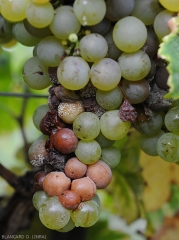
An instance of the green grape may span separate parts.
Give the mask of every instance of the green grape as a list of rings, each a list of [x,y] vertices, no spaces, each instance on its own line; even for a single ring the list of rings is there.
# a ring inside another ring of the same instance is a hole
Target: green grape
[[[33,114],[33,122],[35,126],[39,131],[40,129],[40,127],[39,126],[42,119],[45,115],[49,109],[49,106],[46,104],[44,104],[36,108]]]
[[[56,231],[61,232],[68,232],[75,228],[75,224],[73,220],[70,218],[69,222],[62,228],[60,229],[56,229]]]
[[[153,112],[150,118],[142,121],[137,119],[133,124],[133,126],[136,130],[142,134],[146,135],[147,136],[152,136],[156,134],[160,131],[163,124],[163,118],[161,113],[159,112],[160,113]]]
[[[144,102],[148,97],[150,92],[150,86],[147,80],[144,79],[136,81],[131,81],[124,79],[123,79],[121,83],[121,86],[123,94],[128,101],[133,104],[136,104]]]
[[[12,31],[13,23],[12,23],[8,21],[0,15],[0,43],[2,44],[7,43],[11,40],[13,39]]]
[[[63,45],[62,45],[60,40],[57,38],[53,36],[47,36],[40,41],[37,46],[37,55],[40,60],[46,65],[50,67],[57,67],[61,61],[62,57],[63,56],[64,56],[65,49]]]
[[[162,8],[159,3],[158,0],[135,0],[135,5],[133,11],[131,15],[141,20],[145,25],[149,25],[153,24],[154,20],[156,16],[162,9]]]
[[[101,206],[101,204],[99,196],[96,194],[95,194],[93,198],[91,199],[96,202],[99,207]]]
[[[121,105],[123,99],[123,95],[121,91],[119,86],[116,86],[116,87],[109,91],[104,91],[97,89],[96,94],[96,99],[98,104],[103,108],[107,110],[113,110],[117,108]]]
[[[34,46],[40,42],[41,40],[41,38],[38,38],[31,35],[26,29],[23,22],[18,22],[14,24],[12,30],[13,35],[16,40],[23,45],[27,46],[29,47]]]
[[[122,77],[128,80],[135,81],[141,80],[142,79],[146,77],[149,72],[151,68],[151,63],[150,59],[147,54],[143,51],[142,50],[138,50],[138,51],[131,53],[122,53],[119,58],[118,61],[119,65],[121,69],[121,73]]]
[[[101,157],[100,159],[106,163],[110,168],[112,168],[116,167],[119,163],[121,158],[121,154],[120,150],[117,147],[113,146],[109,146],[111,147],[102,148],[101,151]]]
[[[60,39],[68,39],[68,38],[71,33],[75,33],[77,34],[80,30],[81,26],[74,13],[74,9],[70,6],[59,6],[55,11],[55,15],[52,22],[51,21],[50,28],[51,30],[54,35],[55,36]]]
[[[59,203],[58,197],[54,196],[55,197],[49,197],[41,206],[39,210],[39,217],[43,225],[50,229],[58,229],[62,228],[69,222],[70,218],[70,211],[63,207],[60,202]]]
[[[100,123],[99,119],[97,115],[91,112],[84,112],[80,114],[79,114],[76,118],[73,123],[73,130],[76,136],[81,139],[89,141],[95,139],[98,135],[100,131]]]
[[[112,27],[104,37],[106,39],[108,46],[108,50],[107,54],[108,58],[110,58],[117,61],[119,57],[122,53],[122,52],[115,44],[113,38],[113,29]]]
[[[132,16],[127,16],[118,21],[115,25],[113,31],[113,38],[114,42],[119,49],[125,52],[134,52],[140,49],[144,44],[147,38],[147,30],[143,22],[137,18]]]
[[[100,132],[98,136],[97,136],[95,140],[100,144],[101,148],[103,148],[108,147],[113,145],[115,141],[113,140],[111,140],[107,138],[103,135],[101,131]]]
[[[62,86],[63,86],[68,89],[73,90],[77,90],[81,89],[86,86],[89,80],[89,73],[90,69],[89,66],[85,60],[84,60],[80,57],[68,56],[70,57],[66,57],[63,61],[60,62],[57,72],[57,75],[58,79]]]
[[[111,27],[111,23],[110,20],[105,17],[99,22],[100,23],[91,26],[85,27],[90,30],[91,33],[95,33],[99,34],[103,36],[106,34],[107,34]]]
[[[164,11],[159,12],[155,18],[153,26],[154,28],[154,30],[160,42],[162,42],[163,37],[169,34],[170,32],[169,25],[168,27],[168,22],[174,15],[174,13],[167,10],[162,10]]]
[[[29,33],[30,34],[35,37],[40,38],[44,38],[48,36],[52,35],[52,33],[49,27],[49,26],[42,28],[38,28],[31,25],[27,20],[28,19],[25,19],[23,20],[24,26]]]
[[[80,50],[80,54],[84,60],[85,60],[89,62],[96,62],[102,59],[106,56],[108,49],[108,45],[104,37],[99,34],[95,33],[91,33],[83,37],[80,41],[79,46]]]
[[[22,21],[22,20],[26,18],[26,9],[31,0],[1,0],[1,13],[3,17],[9,21],[14,22]]]
[[[92,164],[99,160],[99,159],[101,155],[101,148],[98,142],[94,140],[88,141],[80,140],[75,150],[75,154],[78,159],[85,164]]]
[[[178,136],[171,133],[165,133],[158,139],[157,144],[157,151],[159,156],[163,159],[168,162],[175,162],[179,161],[179,147],[178,149],[179,143],[179,138]]]
[[[175,134],[178,135],[179,135],[179,106],[177,106],[172,108],[166,113],[164,121],[166,127],[170,132]]]
[[[121,78],[121,71],[119,66],[115,60],[109,58],[105,58],[93,64],[90,71],[91,81],[94,86],[99,89],[105,91],[107,91],[111,90],[116,87],[119,83]]]
[[[131,15],[132,12],[135,4],[135,0],[106,0],[106,6],[107,8],[106,13],[106,17],[112,21],[115,22],[127,16]]]
[[[159,2],[160,2],[162,6],[165,6],[163,7],[170,11],[177,12],[179,11],[179,4],[178,0],[159,0]]]
[[[80,204],[77,209],[76,209],[71,212],[71,216],[74,222],[76,227],[90,227],[96,223],[98,221],[100,213],[99,210],[99,206],[94,200],[90,200],[80,203]]]
[[[33,49],[33,56],[35,57],[36,56],[37,58],[37,48],[38,44],[36,44]]]
[[[158,155],[157,148],[157,142],[158,140],[164,133],[161,129],[158,133],[152,136],[148,136],[142,135],[140,137],[140,147],[144,153],[145,152],[148,155],[152,156],[156,156]]]
[[[43,4],[38,4],[34,2],[31,2],[27,7],[26,12],[26,16],[29,23],[33,26],[39,28],[43,28],[48,26],[52,21],[54,17],[54,10],[52,4],[48,2]]]
[[[22,72],[23,78],[27,85],[31,88],[37,90],[41,90],[46,88],[49,87],[51,83],[50,80],[48,73],[48,67],[43,64],[38,58],[39,57],[32,57],[25,62]]]
[[[100,121],[101,127],[101,131],[103,135],[107,138],[111,140],[118,140],[123,138],[127,134],[129,130],[131,125],[130,122],[125,122],[121,120],[118,113],[120,111],[116,110],[112,110],[108,111],[102,115]]]
[[[74,12],[79,21],[80,21],[81,25],[85,26],[87,25],[89,26],[97,24],[104,18],[106,11],[106,5],[104,0],[75,0],[73,7],[74,8]]]
[[[49,197],[45,192],[46,191],[36,191],[33,196],[32,201],[35,208],[39,211],[39,210],[42,205]]]
[[[148,77],[153,77],[154,77],[155,73],[154,69],[156,69],[156,63],[153,57],[156,56],[159,46],[159,41],[157,35],[156,35],[154,30],[152,29],[154,28],[148,28],[147,31],[147,39],[144,45],[141,50],[144,50],[147,55],[148,55],[151,60],[151,65],[152,63],[151,69],[153,69],[153,74],[150,76],[150,72]]]

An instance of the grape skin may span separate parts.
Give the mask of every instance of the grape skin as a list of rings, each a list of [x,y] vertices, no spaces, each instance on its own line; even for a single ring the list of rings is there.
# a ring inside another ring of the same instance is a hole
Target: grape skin
[[[164,121],[165,123],[165,125],[170,132],[175,134],[178,135],[179,135],[179,107],[174,107],[172,108],[166,113]]]
[[[80,140],[78,143],[77,148],[75,150],[76,157],[82,162],[85,164],[91,164],[99,160],[101,153],[101,148],[98,142],[94,140],[88,141]]]
[[[93,0],[75,0],[73,7],[74,7],[74,12],[76,16],[80,22],[83,26],[89,26],[97,24],[104,18],[106,11],[106,5],[104,1],[105,0],[97,0],[99,1]]]
[[[179,11],[179,2],[176,0],[169,0],[171,1],[165,0],[159,0],[159,1],[166,9],[170,11],[177,12]]]
[[[80,23],[76,17],[74,13],[74,9],[70,6],[59,6],[55,11],[55,15],[52,22],[51,21],[50,28],[51,30],[54,35],[55,36],[60,39],[68,39],[68,38],[71,33],[76,33],[76,35],[79,31],[81,26]]]
[[[34,206],[38,211],[42,205],[49,197],[44,191],[36,191],[33,196],[32,201]]]
[[[154,23],[154,30],[159,40],[159,42],[162,42],[163,37],[169,34],[170,32],[169,25],[168,27],[168,22],[174,15],[174,13],[167,10],[162,10],[164,11],[159,12],[155,18]]]
[[[126,79],[126,80],[135,81],[141,80],[147,76],[147,75],[150,71],[151,67],[151,63],[150,59],[147,54],[143,51],[142,50],[138,50],[138,51],[131,53],[122,53],[119,58],[118,61],[119,67],[120,65],[121,73],[122,77]]]
[[[71,217],[74,222],[76,227],[90,227],[95,224],[98,220],[99,216],[99,205],[93,200],[88,200],[90,201],[83,202],[79,205],[77,209],[71,212]]]
[[[179,142],[179,138],[178,136],[171,133],[164,133],[159,139],[157,143],[157,151],[159,156],[163,159],[168,162],[178,162],[179,160],[179,148],[178,150]]]
[[[1,13],[4,18],[12,22],[16,22],[21,21],[26,18],[26,9],[28,5],[30,2],[30,0],[15,0],[11,1],[7,0],[2,0],[1,3]],[[19,7],[20,5],[20,9]]]
[[[90,71],[90,75],[92,84],[97,88],[104,91],[108,91],[111,90],[116,87],[119,83],[121,78],[121,71],[119,66],[115,60],[109,58],[105,58],[93,64]]]
[[[89,80],[89,73],[90,69],[89,66],[86,61],[81,58],[82,57],[78,57],[68,56],[70,57],[66,57],[63,61],[61,61],[58,67],[57,74],[58,79],[61,84],[66,88],[72,90],[77,90],[81,89],[86,86]]]
[[[57,67],[61,61],[63,54],[64,56],[65,49],[63,45],[62,45],[60,40],[57,38],[53,36],[47,36],[40,41],[37,46],[37,55],[40,60],[47,66],[52,67]]]
[[[107,138],[111,140],[118,140],[123,138],[128,132],[131,125],[130,122],[123,122],[120,118],[118,114],[118,110],[110,110],[103,114],[100,120],[101,127],[101,131],[103,135]]]
[[[78,115],[73,123],[73,130],[76,136],[81,139],[89,141],[95,139],[98,135],[100,131],[100,122],[98,117],[96,114],[89,112],[84,112]]]
[[[98,34],[91,33],[83,37],[80,41],[79,46],[80,50],[80,54],[84,60],[88,61],[89,62],[96,62],[102,59],[106,56],[108,50],[108,46],[106,41],[104,37],[102,35]]]
[[[35,126],[39,131],[40,129],[40,123],[42,119],[49,110],[49,106],[47,104],[43,104],[36,108],[33,114],[33,122]]]
[[[144,44],[147,38],[147,30],[143,22],[137,18],[132,16],[128,16],[124,18],[123,18],[116,23],[113,30],[113,38],[114,42],[119,49],[125,52],[134,52],[140,49]]]
[[[49,26],[49,25],[52,21],[54,17],[54,10],[52,4],[48,2],[41,5],[36,3],[32,2],[27,6],[26,13],[26,17],[29,23],[33,26],[39,28],[43,28]]]
[[[70,211],[63,207],[60,202],[59,203],[58,197],[54,196],[55,197],[51,197],[45,201],[44,202],[40,208],[39,211],[39,217],[43,225],[50,229],[58,229],[62,228],[69,222],[70,218]]]
[[[29,59],[25,62],[22,72],[24,80],[29,87],[36,90],[41,90],[46,88],[51,85],[50,79],[48,75],[48,71],[47,66],[46,66],[40,61],[38,57],[33,57]]]

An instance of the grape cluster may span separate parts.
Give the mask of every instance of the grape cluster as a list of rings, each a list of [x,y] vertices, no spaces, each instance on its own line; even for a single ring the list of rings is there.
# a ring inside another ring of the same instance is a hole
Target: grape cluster
[[[0,40],[4,47],[8,47],[13,39],[28,47],[34,47],[32,57],[25,62],[22,72],[23,79],[30,88],[37,90],[49,88],[48,104],[37,107],[33,115],[33,123],[42,134],[29,148],[29,159],[32,166],[40,168],[34,179],[34,187],[36,191],[33,197],[33,205],[39,212],[39,217],[42,223],[48,228],[63,232],[71,231],[75,226],[89,227],[96,223],[99,217],[100,201],[96,190],[106,188],[112,180],[112,169],[119,164],[122,152],[113,144],[126,136],[132,127],[141,134],[140,143],[141,149],[146,153],[152,156],[158,155],[165,160],[171,162],[179,162],[179,109],[178,102],[163,99],[169,89],[167,82],[168,78],[167,63],[157,57],[157,52],[163,37],[171,32],[167,23],[179,10],[178,1],[158,0],[84,0],[67,1],[31,0],[0,0]]]

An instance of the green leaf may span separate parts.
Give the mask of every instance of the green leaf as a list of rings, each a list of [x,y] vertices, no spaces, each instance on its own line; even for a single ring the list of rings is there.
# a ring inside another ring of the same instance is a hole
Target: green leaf
[[[115,142],[114,145],[115,146],[121,151],[121,160],[119,164],[114,170],[115,171],[123,173],[125,173],[132,172],[130,173],[139,172],[141,169],[141,167],[139,163],[140,148],[139,143],[139,138],[140,134],[136,131],[134,129],[134,131],[132,130],[126,137],[120,140]]]
[[[172,195],[169,203],[172,210],[177,211],[179,208],[179,187],[176,185],[175,184],[171,185],[171,187]]]
[[[87,230],[87,233],[86,240],[92,240],[90,239],[97,240],[129,240],[131,239],[127,234],[117,231],[110,230],[108,227],[108,225],[107,221],[98,221],[98,222]]]
[[[107,201],[110,203],[109,207],[112,213],[119,215],[122,218],[128,223],[132,222],[138,218],[140,213],[139,212],[138,202],[134,193],[132,189],[125,178],[125,177],[118,173],[119,174],[114,174],[112,182],[110,184],[107,189],[108,194],[107,198],[111,198],[111,201]]]
[[[138,172],[136,173],[130,173],[125,175],[127,181],[131,187],[138,198],[141,199],[144,189],[145,185],[145,183],[144,179],[142,175],[142,172]]]
[[[179,35],[178,37],[179,31],[179,16],[171,19],[172,28],[173,28],[171,33],[163,38],[163,42],[160,45],[159,51],[158,52],[159,56],[168,62],[167,71],[168,69],[169,74],[169,78],[167,84],[168,84],[170,88],[168,93],[165,96],[165,98],[169,98],[174,99],[174,100],[179,98],[179,80],[178,82],[179,76],[179,56],[178,52],[179,48]]]

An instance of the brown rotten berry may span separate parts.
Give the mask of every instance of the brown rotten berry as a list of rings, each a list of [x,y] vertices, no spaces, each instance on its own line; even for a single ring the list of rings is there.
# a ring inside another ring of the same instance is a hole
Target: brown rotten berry
[[[52,136],[52,143],[55,148],[60,152],[66,154],[72,153],[76,149],[78,142],[78,138],[77,138],[72,130],[68,128],[63,128],[61,129],[56,131]]]
[[[51,196],[59,196],[65,191],[69,189],[70,189],[71,184],[71,180],[67,177],[66,176],[63,172],[49,172],[45,177],[43,181],[43,188],[46,193]]]
[[[78,158],[74,157],[72,158],[70,158],[67,162],[65,166],[65,173],[69,178],[74,179],[82,178],[85,174],[87,170],[87,165],[78,160]]]
[[[88,167],[86,175],[93,180],[93,181],[96,185],[97,189],[102,189],[107,187],[111,181],[112,179],[112,172],[109,166],[104,162],[100,160],[92,164],[88,165]]]
[[[84,177],[82,178],[73,180],[71,186],[71,190],[72,190],[79,194],[81,198],[82,201],[86,201],[91,200],[94,196],[96,192],[96,186],[94,182],[88,177]]]
[[[43,190],[43,181],[44,179],[47,174],[45,171],[39,171],[41,172],[37,172],[34,177],[34,189],[37,191]]]
[[[59,200],[64,207],[70,210],[72,210],[76,209],[81,202],[81,198],[79,194],[72,190],[68,190],[64,191],[59,197]]]

